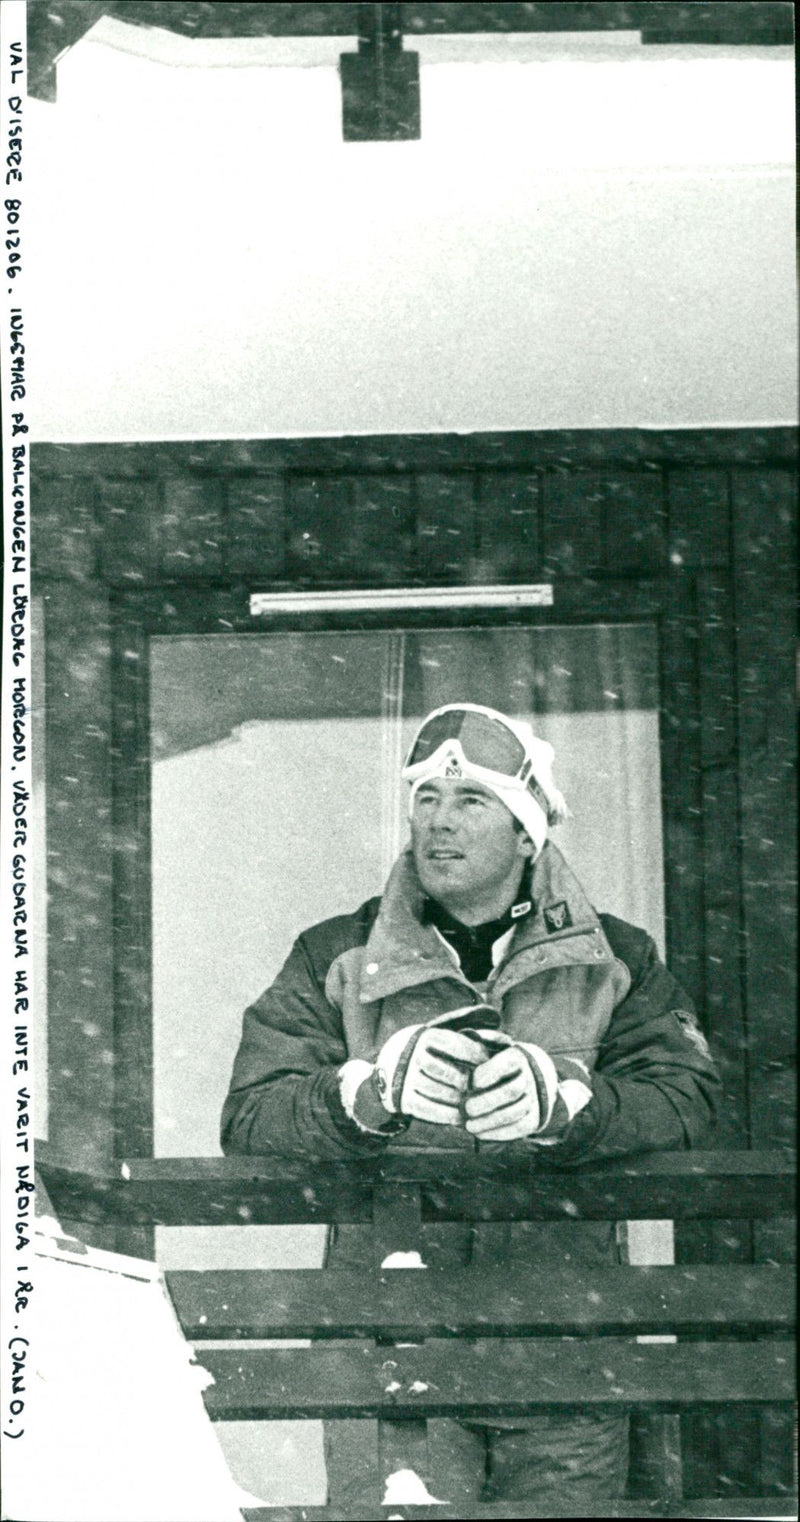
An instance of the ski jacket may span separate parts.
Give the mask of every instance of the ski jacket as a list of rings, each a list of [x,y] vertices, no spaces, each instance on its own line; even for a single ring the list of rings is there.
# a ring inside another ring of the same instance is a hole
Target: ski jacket
[[[291,1154],[341,1160],[383,1151],[388,1139],[360,1131],[344,1112],[339,1095],[338,1070],[349,1057],[372,1061],[392,1032],[478,1001],[492,1004],[509,1036],[543,1047],[558,1066],[578,1059],[593,1097],[554,1139],[481,1144],[465,1131],[414,1121],[391,1145],[462,1147],[547,1147],[547,1161],[564,1168],[651,1150],[680,1150],[700,1144],[713,1116],[720,1082],[690,1000],[660,960],[651,936],[621,920],[595,911],[558,849],[547,841],[532,872],[532,911],[494,947],[497,961],[487,982],[476,987],[465,978],[455,953],[423,915],[424,898],[410,851],[399,857],[382,897],[369,900],[354,913],[327,920],[300,934],[276,980],[245,1013],[242,1036],[222,1117],[222,1147],[226,1153]]]

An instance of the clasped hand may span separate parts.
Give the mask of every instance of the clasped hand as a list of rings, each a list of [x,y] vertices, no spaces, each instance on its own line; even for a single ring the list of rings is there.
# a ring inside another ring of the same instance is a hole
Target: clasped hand
[[[539,1089],[530,1057],[525,1049],[511,1043],[480,1063],[473,1069],[464,1101],[465,1129],[482,1140],[503,1142],[534,1135],[546,1124],[547,1116],[543,1116]]]
[[[383,1049],[377,1063],[378,1084],[385,1108],[431,1123],[460,1127],[484,1141],[508,1141],[533,1135],[547,1124],[552,1107],[550,1076],[556,1077],[551,1060],[537,1048],[517,1045],[506,1035],[495,1030],[456,1030],[440,1024],[396,1032]]]

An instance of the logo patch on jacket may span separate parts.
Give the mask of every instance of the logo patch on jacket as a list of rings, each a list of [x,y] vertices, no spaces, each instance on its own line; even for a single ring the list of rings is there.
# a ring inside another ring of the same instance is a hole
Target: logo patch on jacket
[[[690,1011],[674,1010],[673,1013],[681,1025],[684,1034],[695,1046],[705,1058],[710,1059],[711,1055],[707,1041],[694,1016]]]
[[[561,901],[545,907],[543,911],[546,928],[548,933],[555,933],[572,926],[572,920],[566,901]]]

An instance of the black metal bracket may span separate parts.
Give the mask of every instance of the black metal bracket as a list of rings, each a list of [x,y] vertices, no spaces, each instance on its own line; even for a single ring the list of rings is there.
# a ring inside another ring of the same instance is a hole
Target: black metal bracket
[[[397,3],[371,3],[359,5],[359,40],[357,53],[343,53],[340,58],[343,135],[346,142],[418,140],[421,132],[420,110],[419,55],[402,49],[401,5]]]

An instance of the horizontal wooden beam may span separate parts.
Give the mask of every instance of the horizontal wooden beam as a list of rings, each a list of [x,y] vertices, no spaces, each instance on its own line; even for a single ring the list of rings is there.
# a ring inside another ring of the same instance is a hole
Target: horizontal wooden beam
[[[190,1340],[246,1338],[348,1338],[377,1336],[398,1339],[492,1336],[619,1334],[626,1332],[690,1334],[716,1327],[725,1333],[789,1331],[794,1324],[796,1289],[794,1270],[788,1268],[712,1265],[667,1267],[617,1267],[585,1273],[561,1268],[556,1277],[509,1269],[428,1271],[421,1280],[417,1271],[388,1270],[372,1273],[351,1270],[173,1271],[165,1276],[185,1336]]]
[[[513,1418],[556,1407],[599,1409],[641,1407],[661,1411],[695,1410],[699,1407],[791,1403],[795,1395],[795,1353],[791,1342],[654,1344],[640,1345],[628,1339],[560,1340],[506,1340],[490,1348],[432,1341],[411,1349],[357,1344],[335,1349],[198,1351],[197,1357],[215,1380],[204,1396],[208,1412],[214,1420],[392,1417]]]
[[[161,475],[206,473],[229,475],[254,471],[355,472],[363,474],[408,470],[443,471],[462,468],[596,470],[611,464],[618,467],[693,465],[706,469],[729,466],[778,465],[797,466],[798,430],[790,427],[760,428],[661,430],[629,429],[607,430],[578,429],[454,434],[444,433],[352,436],[296,439],[200,440],[192,442],[68,443],[35,442],[32,446],[32,467],[38,476],[157,477]]]
[[[714,1499],[673,1502],[666,1500],[644,1499],[619,1501],[609,1498],[591,1503],[581,1502],[582,1514],[588,1518],[758,1519],[763,1518],[797,1519],[797,1497],[748,1498],[738,1496],[727,1500]],[[508,1519],[512,1522],[519,1522],[520,1502],[516,1500],[454,1507],[445,1505],[413,1506],[405,1504],[348,1509],[348,1522],[379,1522],[382,1517],[399,1519],[403,1522],[448,1522],[452,1519]],[[242,1514],[245,1522],[341,1522],[341,1507],[271,1507],[245,1508]],[[533,1498],[524,1501],[526,1519],[551,1518],[575,1518],[574,1503],[566,1502],[561,1506],[542,1506]]]
[[[649,1155],[579,1172],[558,1171],[531,1149],[514,1147],[494,1154],[399,1148],[381,1158],[342,1164],[289,1157],[120,1159],[93,1174],[76,1170],[45,1143],[38,1142],[35,1160],[58,1213],[73,1220],[166,1225],[277,1224],[372,1221],[373,1190],[378,1182],[421,1185],[423,1220],[643,1219],[768,1218],[794,1213],[794,1155],[780,1152],[705,1152]]]
[[[781,0],[719,0],[715,3],[674,4],[674,0],[627,0],[623,3],[596,1],[491,4],[409,0],[399,6],[403,32],[410,37],[454,33],[529,33],[642,31],[643,41],[751,44],[792,43],[792,5]],[[193,37],[266,36],[356,36],[361,28],[358,3],[264,3],[254,0],[113,0],[110,13],[129,23],[160,27]]]

